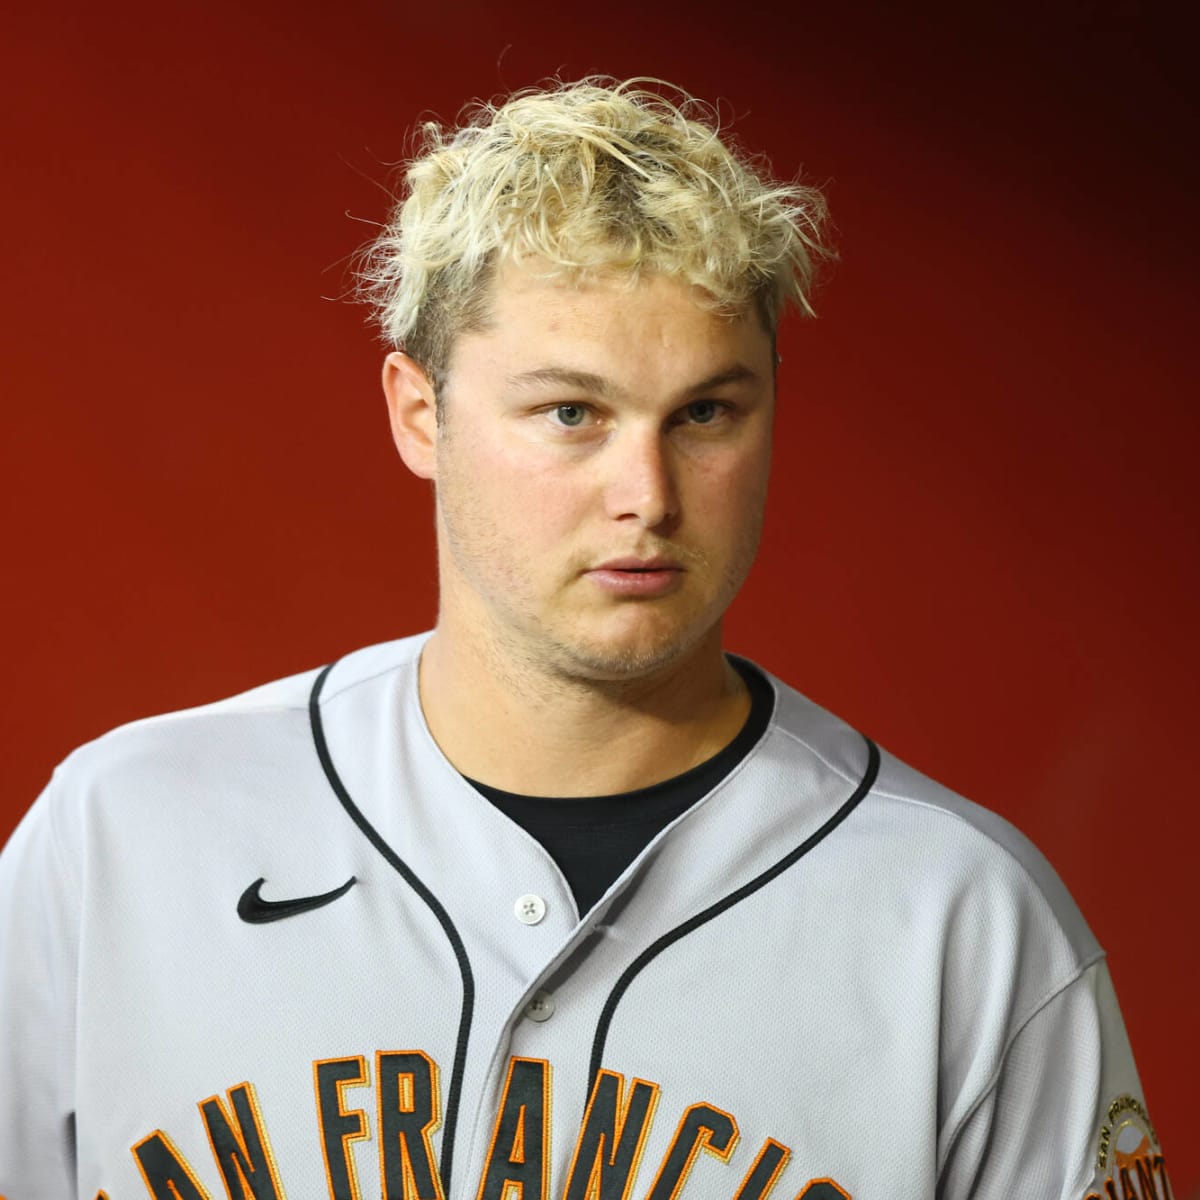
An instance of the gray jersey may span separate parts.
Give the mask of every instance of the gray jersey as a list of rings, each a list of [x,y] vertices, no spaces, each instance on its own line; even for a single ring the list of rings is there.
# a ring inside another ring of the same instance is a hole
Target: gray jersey
[[[11,1200],[247,1198],[433,1200],[706,1200],[1037,1197],[1041,1200],[1167,1196],[1165,1173],[1100,949],[1043,857],[1005,822],[931,782],[780,682],[768,732],[723,782],[652,841],[590,912],[579,914],[562,874],[542,847],[458,776],[429,735],[416,694],[417,637],[351,653],[328,670],[286,679],[224,702],[123,727],[70,755],[0,857],[0,1194]]]

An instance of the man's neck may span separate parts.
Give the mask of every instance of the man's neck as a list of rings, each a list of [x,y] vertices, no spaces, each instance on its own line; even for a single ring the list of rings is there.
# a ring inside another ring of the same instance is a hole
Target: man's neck
[[[719,628],[678,661],[634,680],[600,681],[534,668],[474,639],[458,638],[440,625],[423,648],[420,669],[420,699],[431,734],[454,767],[468,777],[506,791],[541,796],[599,796],[629,791],[674,777],[714,755],[737,735],[751,707],[745,684],[721,654]]]

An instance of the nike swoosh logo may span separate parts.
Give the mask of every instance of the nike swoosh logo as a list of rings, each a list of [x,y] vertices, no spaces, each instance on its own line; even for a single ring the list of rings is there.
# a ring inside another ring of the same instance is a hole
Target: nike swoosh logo
[[[353,875],[342,886],[322,894],[277,901],[265,900],[260,894],[265,878],[259,878],[246,889],[238,900],[237,914],[243,921],[254,924],[266,923],[313,910],[335,901],[346,893],[358,881]]]

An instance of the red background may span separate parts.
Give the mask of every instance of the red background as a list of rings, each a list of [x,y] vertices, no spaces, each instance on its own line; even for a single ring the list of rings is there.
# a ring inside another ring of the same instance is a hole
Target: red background
[[[1198,667],[1194,379],[1194,252],[1188,190],[1195,105],[1183,91],[1191,44],[1168,10],[1123,0],[959,9],[865,4],[768,7],[610,3],[583,14],[477,3],[409,8],[360,0],[329,4],[68,2],[9,16],[4,86],[4,454],[7,661],[1,839],[70,747],[130,718],[208,700],[432,623],[435,602],[430,497],[393,456],[377,381],[380,352],[345,293],[347,259],[386,208],[380,186],[421,113],[452,117],[464,99],[530,83],[554,71],[662,75],[724,105],[744,143],[829,186],[843,259],[820,303],[821,321],[785,326],[777,474],[763,558],[730,620],[730,646],[757,658],[918,766],[1017,822],[1054,860],[1106,947],[1179,1196],[1198,1194],[1197,1136],[1195,734]]]

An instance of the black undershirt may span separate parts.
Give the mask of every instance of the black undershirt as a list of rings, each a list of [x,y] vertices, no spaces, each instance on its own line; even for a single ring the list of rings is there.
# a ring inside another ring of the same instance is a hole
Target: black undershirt
[[[749,689],[752,709],[738,734],[720,752],[682,774],[639,790],[597,797],[541,797],[510,793],[468,778],[470,784],[542,844],[560,868],[573,893],[579,913],[586,913],[645,847],[667,825],[721,782],[757,743],[769,723],[775,702],[772,685],[758,669],[744,660],[728,656]]]

